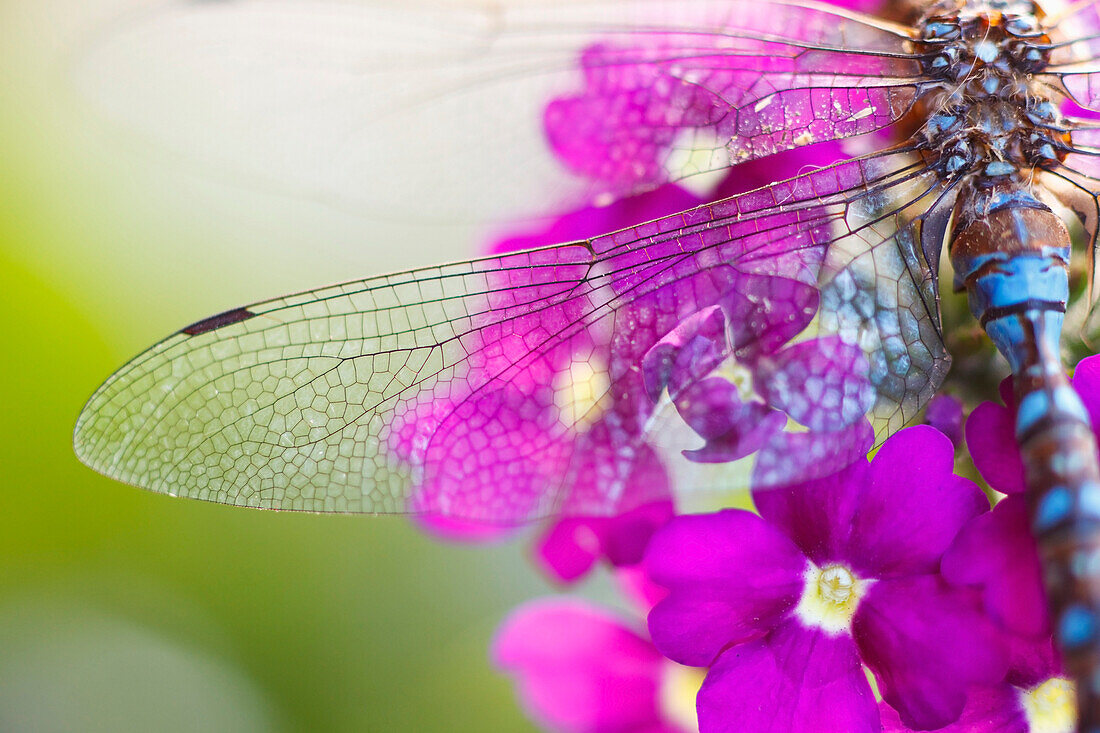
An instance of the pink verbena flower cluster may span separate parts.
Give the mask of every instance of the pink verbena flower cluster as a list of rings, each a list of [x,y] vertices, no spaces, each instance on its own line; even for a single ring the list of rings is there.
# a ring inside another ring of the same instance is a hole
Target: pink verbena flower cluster
[[[959,402],[939,397],[926,408],[926,425],[903,429],[867,458],[836,457],[840,471],[753,493],[754,509],[676,516],[671,477],[657,452],[646,446],[641,432],[662,394],[703,445],[683,453],[690,462],[727,463],[756,452],[762,465],[801,461],[833,466],[823,451],[844,450],[865,457],[874,440],[868,423],[841,413],[865,414],[876,400],[862,350],[833,337],[797,339],[817,312],[819,292],[804,279],[740,273],[710,302],[691,312],[654,322],[655,301],[627,302],[622,317],[648,325],[619,348],[629,367],[612,373],[608,401],[586,429],[545,437],[558,412],[541,387],[567,365],[586,333],[518,376],[519,390],[494,394],[493,422],[514,432],[515,444],[538,440],[546,449],[516,453],[509,479],[477,490],[532,505],[539,500],[538,484],[569,469],[575,495],[597,490],[584,484],[621,466],[624,436],[633,447],[617,511],[608,516],[571,515],[545,528],[534,549],[538,563],[555,581],[576,582],[601,564],[610,565],[634,612],[625,614],[574,599],[544,599],[521,606],[501,626],[491,652],[496,664],[514,677],[520,701],[533,719],[549,730],[592,733],[823,733],[903,733],[932,730],[954,733],[1070,733],[1073,725],[1073,693],[1052,646],[1035,548],[1027,526],[1022,469],[1013,434],[1013,405],[982,404],[966,420]],[[552,149],[567,167],[616,192],[638,192],[608,204],[588,206],[522,233],[511,232],[492,241],[491,252],[509,252],[593,237],[761,186],[845,157],[840,143],[828,143],[740,165],[706,197],[675,184],[664,160],[682,132],[727,124],[706,94],[652,64],[622,64],[622,50],[595,44],[581,58],[584,89],[549,103],[544,120]],[[399,434],[397,452],[413,455],[427,430],[440,445],[486,444],[476,420],[443,420],[468,398],[457,394],[452,403],[432,404]],[[469,523],[436,513],[417,519],[425,529],[452,540],[483,541],[512,534],[513,526]],[[1100,357],[1081,362],[1074,380],[1096,424],[1100,416]],[[954,473],[956,449],[968,449],[988,488],[1008,496],[993,506],[977,484]],[[811,380],[821,392],[844,396],[840,403],[797,401],[797,392],[773,387]],[[731,349],[757,389],[750,397],[718,368]],[[484,360],[515,361],[529,345],[519,340]],[[420,487],[428,507],[454,487],[430,483]],[[712,72],[736,87],[737,70],[723,69],[719,53]],[[832,430],[831,443],[812,443],[816,430]],[[578,314],[554,311],[541,317],[566,321]],[[793,419],[811,434],[784,432]],[[633,129],[634,119],[666,122]],[[763,318],[759,303],[780,304]]]
[[[689,730],[683,719],[684,665],[706,670],[697,698],[698,731],[853,732],[1033,733],[1074,730],[1074,690],[1060,670],[1043,601],[1036,550],[1027,526],[1011,407],[984,402],[966,421],[967,446],[991,488],[1009,494],[992,509],[975,483],[954,474],[951,440],[930,425],[907,428],[888,440],[872,458],[834,476],[755,495],[759,514],[738,510],[671,518],[650,540],[644,562],[634,570],[634,589],[643,588],[649,629],[578,601],[542,601],[519,609],[500,631],[493,658],[516,677],[525,706],[549,730],[598,732]],[[1100,356],[1081,362],[1073,382],[1094,419],[1100,418]]]
[[[1052,644],[1034,543],[1027,528],[1022,469],[1013,434],[1013,407],[983,403],[965,420],[959,402],[940,398],[927,412],[928,426],[905,429],[886,442],[873,457],[827,477],[753,495],[758,513],[736,510],[694,516],[648,515],[652,521],[634,529],[626,518],[565,520],[550,531],[539,553],[560,579],[573,580],[602,558],[648,583],[648,624],[577,600],[542,600],[517,609],[499,631],[492,655],[497,664],[515,677],[521,700],[533,718],[549,730],[615,733],[634,731],[766,731],[778,733],[862,732],[1031,733],[1074,730],[1074,690],[1063,676]],[[717,451],[729,440],[733,459],[739,441],[767,427],[767,412],[713,429],[734,401],[731,396],[682,417],[707,441],[704,451]],[[663,340],[662,389],[674,382],[683,351],[706,362],[708,312]],[[1100,419],[1100,356],[1080,364],[1073,381],[1095,420]],[[990,489],[1008,495],[992,508],[977,484],[954,474],[954,445],[967,449]],[[625,555],[607,551],[607,528],[616,527],[616,544],[633,548]],[[694,719],[684,700],[697,691]],[[628,568],[643,548],[645,561]]]
[[[544,600],[519,608],[501,629],[493,651],[496,662],[516,677],[524,707],[547,729],[569,731],[685,731],[696,725],[683,711],[701,678],[686,669],[707,670],[697,699],[699,730],[822,731],[1056,731],[1073,724],[1073,690],[1061,676],[1047,621],[1034,543],[1027,528],[1021,465],[1014,439],[1012,407],[983,403],[966,420],[966,446],[990,488],[1009,495],[992,509],[976,484],[953,474],[953,443],[944,433],[958,433],[962,418],[958,403],[946,399],[927,415],[933,426],[905,429],[884,444],[874,457],[833,476],[753,495],[759,514],[732,509],[709,515],[674,517],[671,501],[613,517],[565,519],[547,530],[537,550],[544,567],[560,580],[575,581],[602,559],[645,583],[648,626],[580,601]],[[1073,380],[1095,419],[1100,417],[1100,359],[1081,363]]]

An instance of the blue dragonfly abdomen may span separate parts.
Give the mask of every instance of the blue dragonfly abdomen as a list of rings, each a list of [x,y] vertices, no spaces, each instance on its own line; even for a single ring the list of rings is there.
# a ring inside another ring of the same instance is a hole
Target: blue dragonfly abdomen
[[[1034,184],[1035,175],[1061,168],[1073,125],[1058,112],[1057,96],[1033,81],[1048,68],[1051,44],[1040,24],[1035,7],[1006,16],[991,4],[974,4],[953,15],[924,18],[923,41],[933,54],[946,85],[924,101],[935,113],[928,118],[922,133],[945,175],[958,190],[952,210],[949,250],[957,290],[966,290],[971,312],[1011,367],[1017,410],[1015,431],[1026,473],[1033,532],[1038,540],[1050,610],[1067,673],[1077,681],[1080,730],[1092,731],[1100,721],[1100,699],[1095,691],[1100,639],[1100,585],[1097,581],[1097,531],[1100,527],[1100,470],[1097,463],[1097,447],[1087,411],[1066,377],[1061,358],[1061,336],[1070,291],[1069,277],[1072,243],[1068,229]]]
[[[972,312],[1011,366],[1017,406],[1016,435],[1025,467],[1034,533],[1039,543],[1047,596],[1067,672],[1076,679],[1082,723],[1096,720],[1099,705],[1092,687],[1100,641],[1097,637],[1097,610],[1100,606],[1100,588],[1097,583],[1097,531],[1100,527],[1100,471],[1096,465],[1097,446],[1086,409],[1068,381],[1060,359],[1060,341],[1069,288],[1070,236],[1057,215],[1018,187],[1013,195],[967,197],[960,205],[983,212],[981,217],[964,217],[951,242],[951,256],[958,286],[966,288]]]

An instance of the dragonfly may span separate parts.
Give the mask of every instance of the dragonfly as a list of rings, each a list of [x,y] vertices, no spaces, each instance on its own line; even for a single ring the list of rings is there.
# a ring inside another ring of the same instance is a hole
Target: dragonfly
[[[827,141],[850,140],[866,152],[753,190],[593,238],[343,283],[229,310],[186,326],[131,360],[96,390],[78,419],[73,440],[79,459],[106,476],[154,491],[248,507],[319,512],[423,514],[510,525],[563,516],[612,516],[672,497],[686,503],[710,492],[783,486],[840,470],[920,414],[951,366],[940,310],[940,265],[944,249],[973,314],[1011,366],[1019,409],[1017,426],[1058,643],[1078,690],[1082,731],[1100,725],[1100,698],[1090,692],[1100,645],[1100,578],[1081,569],[1094,566],[1100,476],[1089,418],[1065,377],[1059,345],[1069,293],[1070,225],[1086,232],[1085,257],[1095,261],[1100,129],[1086,114],[1100,107],[1100,12],[1091,1],[1048,14],[1031,0],[956,0],[891,7],[889,19],[819,3],[764,0],[653,2],[642,0],[546,6],[391,9],[335,2],[239,2],[174,4],[130,17],[88,56],[82,83],[109,113],[199,161],[316,193],[369,213],[484,217],[609,200]],[[289,145],[306,129],[310,145]]]

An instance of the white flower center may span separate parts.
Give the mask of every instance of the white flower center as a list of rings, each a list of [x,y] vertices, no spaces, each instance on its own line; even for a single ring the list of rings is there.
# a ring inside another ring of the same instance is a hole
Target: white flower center
[[[1028,724],[1030,733],[1074,733],[1076,718],[1076,695],[1073,683],[1063,678],[1051,678],[1031,690],[1021,690],[1019,696]]]
[[[797,615],[805,626],[819,628],[831,635],[850,632],[851,621],[862,598],[873,581],[860,579],[846,565],[832,564],[820,568],[810,563],[804,575],[805,585],[796,610]]]
[[[698,724],[696,708],[696,699],[706,673],[704,669],[683,666],[669,661],[665,666],[661,681],[659,696],[660,711],[665,719],[686,732],[698,731]]]

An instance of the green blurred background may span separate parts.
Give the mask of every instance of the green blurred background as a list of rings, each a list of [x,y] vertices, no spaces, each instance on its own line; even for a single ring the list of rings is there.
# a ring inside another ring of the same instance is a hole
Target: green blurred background
[[[485,652],[494,628],[510,606],[549,589],[530,567],[522,541],[486,549],[439,545],[400,520],[263,513],[167,498],[110,482],[79,465],[70,449],[70,431],[81,404],[111,371],[154,340],[202,316],[266,296],[470,253],[470,233],[441,227],[381,226],[318,205],[240,188],[168,165],[119,131],[105,128],[65,80],[73,52],[109,11],[113,0],[0,0],[0,261],[3,487],[0,491],[0,731],[250,731],[475,731],[529,730],[506,679],[493,672]]]

